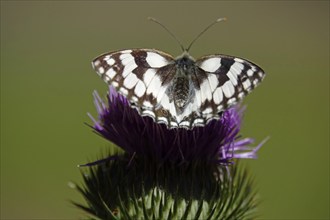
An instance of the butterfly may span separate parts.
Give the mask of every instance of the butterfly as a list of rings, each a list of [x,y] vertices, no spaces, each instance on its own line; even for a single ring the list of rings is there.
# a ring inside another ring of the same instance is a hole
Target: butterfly
[[[240,58],[227,55],[217,54],[204,56],[196,60],[185,49],[182,55],[175,58],[168,54],[158,50],[152,49],[127,49],[106,53],[95,58],[92,62],[92,66],[97,73],[105,82],[114,87],[117,91],[128,99],[132,107],[136,109],[143,116],[151,117],[155,122],[164,124],[169,128],[180,128],[193,129],[194,127],[203,126],[213,119],[219,119],[223,111],[234,105],[249,93],[262,81],[265,76],[264,71],[257,65],[245,59]]]

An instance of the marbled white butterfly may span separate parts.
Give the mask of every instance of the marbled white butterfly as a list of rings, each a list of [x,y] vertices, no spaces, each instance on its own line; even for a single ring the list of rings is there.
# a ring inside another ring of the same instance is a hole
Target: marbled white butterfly
[[[101,76],[104,81],[112,86],[120,93],[126,97],[134,108],[143,116],[148,116],[154,119],[158,123],[162,123],[166,124],[168,128],[184,128],[191,129],[196,126],[203,126],[211,120],[219,118],[224,110],[235,104],[245,96],[261,82],[265,75],[264,71],[255,64],[244,59],[226,55],[218,54],[205,56],[196,60],[188,54],[188,51],[195,40],[210,27],[215,23],[224,19],[218,19],[202,31],[192,42],[186,50],[180,45],[183,50],[183,54],[175,58],[168,54],[154,49],[132,49],[110,52],[102,55],[93,60],[92,64],[97,73]],[[167,31],[168,29],[161,24]],[[171,36],[175,36],[170,32]]]

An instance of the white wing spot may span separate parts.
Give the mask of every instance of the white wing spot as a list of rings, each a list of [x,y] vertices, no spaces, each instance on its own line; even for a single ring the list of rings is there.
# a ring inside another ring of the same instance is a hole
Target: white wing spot
[[[180,127],[182,126],[183,127],[189,127],[190,125],[189,121],[182,121],[181,123],[180,121],[180,125],[179,123]]]
[[[121,52],[121,55],[119,57],[120,60],[124,60],[128,58],[133,59],[133,56],[129,53]]]
[[[241,99],[244,97],[244,93],[242,92],[238,94],[238,98]]]
[[[212,92],[217,88],[219,80],[218,79],[216,75],[214,74],[209,74],[208,76],[208,80],[210,84],[210,87]]]
[[[204,80],[200,86],[201,98],[201,102],[203,103],[207,100],[211,100],[212,98],[211,90],[210,89],[210,85],[208,81],[206,80]]]
[[[104,72],[105,71],[103,67],[102,66],[98,68],[98,70],[99,74],[103,74]]]
[[[217,111],[220,112],[223,110],[223,105],[218,105],[217,107]]]
[[[234,86],[238,85],[237,84],[237,75],[235,74],[233,73],[235,72],[229,71],[227,74],[228,77]]]
[[[248,80],[245,80],[242,84],[244,89],[246,90],[250,89],[251,84],[250,80],[246,79]]]
[[[144,84],[140,79],[138,82],[139,83],[137,83],[134,91],[137,96],[140,97],[141,97],[145,94],[146,88]]]
[[[201,91],[199,90],[195,90],[195,98],[193,103],[197,106],[201,106],[202,105],[201,98],[201,93],[200,95]]]
[[[169,105],[169,109],[168,109],[171,115],[175,118],[176,118],[177,121],[180,121],[180,118],[179,120],[178,116],[176,112],[176,109],[174,103],[175,102],[171,102]],[[165,94],[164,98],[166,96]]]
[[[168,123],[168,122],[167,118],[163,117],[158,117],[157,120],[161,123],[163,123],[167,125]]]
[[[253,83],[255,87],[259,82],[259,80],[258,79],[254,79]]]
[[[243,63],[245,61],[239,58],[234,58],[234,61],[239,63]]]
[[[196,118],[193,122],[193,125],[199,125],[204,124],[204,120],[200,118]]]
[[[118,74],[113,70],[115,69],[111,68],[106,72],[106,75],[111,79],[113,79],[116,74]]]
[[[131,99],[133,102],[138,102],[138,98],[136,96],[132,96]]]
[[[111,80],[107,75],[106,75],[105,76],[105,80],[103,80],[107,82]]]
[[[155,68],[159,68],[164,66],[168,64],[168,61],[162,56],[156,53],[152,52],[147,52],[146,60],[150,67]]]
[[[252,69],[250,69],[247,71],[247,75],[250,77],[253,76],[254,72]]]
[[[148,101],[144,101],[143,103],[143,107],[144,106],[147,108],[153,108],[154,106]]]
[[[161,86],[158,91],[157,98],[157,102],[160,102],[166,91],[167,87],[165,86]]]
[[[231,66],[229,71],[228,71],[227,75],[230,80],[231,82],[232,80],[233,85],[237,86],[237,76],[241,75],[242,73],[243,68],[244,68],[243,64],[239,63],[235,62],[237,63],[235,63]]]
[[[221,87],[219,87],[214,91],[213,96],[214,103],[218,105],[219,104],[222,102],[223,98],[223,93]]]
[[[127,94],[128,96],[128,90],[123,87],[122,86],[119,90],[122,94],[126,96]]]
[[[145,116],[149,116],[153,118],[155,118],[155,113],[153,111],[145,109],[144,111],[143,109],[142,115]]]
[[[131,89],[134,87],[139,80],[137,77],[134,73],[132,73],[128,75],[125,79],[123,83],[126,88]]]
[[[112,58],[108,59],[106,61],[108,64],[109,65],[111,66],[115,64],[115,60]]]
[[[94,60],[96,61],[92,62],[92,65],[95,70],[95,67],[100,65],[101,64],[100,60]]]
[[[167,95],[165,94],[160,102],[160,104],[164,109],[168,110],[173,117],[177,119],[178,115],[176,113],[176,108],[175,110],[174,102],[170,102],[170,101]],[[180,121],[179,119],[178,121]]]
[[[154,69],[148,69],[144,74],[143,76],[143,80],[146,86],[148,86],[155,75],[156,74],[156,70]]]
[[[130,53],[132,52],[132,50],[124,50],[120,52],[123,54],[128,53]]]
[[[237,84],[237,76],[240,75],[244,67],[242,63],[239,63],[237,62],[233,64],[227,74],[227,75],[235,87]]]
[[[164,106],[162,107],[166,109],[169,110],[168,106],[170,105],[168,96],[166,95],[164,95],[159,103],[160,103],[161,106]]]
[[[206,108],[202,113],[203,114],[209,114],[213,112],[212,108],[210,107]]]
[[[230,99],[227,101],[228,106],[229,105],[231,105],[235,103],[236,102],[236,98],[234,97]]]
[[[122,72],[123,77],[125,77],[129,75],[137,66],[135,63],[136,62],[131,62],[127,64],[126,64],[123,70],[123,74]]]
[[[133,62],[134,62],[135,65],[134,57],[130,54],[121,54],[120,57],[119,57],[123,65],[125,66]]]
[[[161,82],[160,77],[159,77],[156,75],[155,75],[148,86],[147,90],[147,94],[153,94],[155,96],[157,95],[158,91],[161,86]]]
[[[233,96],[234,92],[234,88],[233,84],[229,81],[228,81],[221,87],[222,89],[224,94],[227,98],[231,98]]]
[[[241,63],[237,62],[233,64],[232,67],[233,68],[235,69],[237,74],[239,75],[244,68],[244,65]]]
[[[170,125],[175,128],[178,127],[178,126],[177,122],[172,121],[171,120]]]
[[[221,65],[220,61],[222,60],[219,58],[215,57],[213,58],[209,58],[202,62],[200,66],[204,71],[210,72],[214,72],[218,69],[219,69]]]

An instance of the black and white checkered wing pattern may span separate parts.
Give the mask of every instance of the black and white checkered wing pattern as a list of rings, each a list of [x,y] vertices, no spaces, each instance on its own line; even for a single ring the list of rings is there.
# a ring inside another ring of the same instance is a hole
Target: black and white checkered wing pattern
[[[212,55],[203,57],[195,61],[192,57],[185,53],[175,59],[171,56],[160,51],[149,49],[135,49],[133,50],[126,50],[109,53],[97,57],[92,63],[94,68],[104,81],[113,86],[116,90],[127,98],[133,107],[137,109],[142,116],[148,116],[153,118],[156,122],[165,124],[170,128],[186,128],[191,129],[197,126],[203,126],[212,119],[219,118],[221,112],[235,104],[245,96],[259,84],[265,75],[263,70],[255,64],[249,61],[239,58],[223,55]]]
[[[196,77],[200,79],[200,88],[198,92],[201,97],[201,105],[199,111],[208,122],[209,119],[216,118],[218,113],[223,111],[229,107],[235,104],[254,89],[263,79],[265,75],[264,71],[259,67],[251,62],[243,59],[225,55],[211,55],[200,58],[196,61],[196,65],[200,68],[200,74]]]
[[[149,49],[134,49],[130,50],[125,50],[107,53],[100,56],[93,60],[92,65],[100,77],[107,83],[112,86],[129,100],[132,106],[138,110],[141,115],[151,117],[156,121],[168,124],[168,112],[160,107],[158,103],[161,101],[165,92],[168,88],[168,86],[175,74],[175,66],[173,57],[160,51]]]

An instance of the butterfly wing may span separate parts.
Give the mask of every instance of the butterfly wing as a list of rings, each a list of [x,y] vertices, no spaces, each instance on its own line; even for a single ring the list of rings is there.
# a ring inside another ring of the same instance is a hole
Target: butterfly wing
[[[167,109],[160,105],[160,101],[164,101],[163,97],[171,82],[176,72],[175,61],[172,56],[169,55],[160,51],[149,49],[134,49],[130,50],[124,50],[103,54],[92,61],[93,68],[104,81],[115,88],[118,92],[126,97],[133,107],[137,109],[141,115],[152,117],[155,121],[169,125],[173,119],[170,113],[170,109]]]
[[[196,65],[199,69],[198,73],[195,77],[199,82],[199,89],[196,95],[199,95],[201,100],[199,111],[204,119],[208,121],[213,118],[217,118],[219,113],[232,106],[235,104],[249,93],[262,81],[265,76],[264,71],[257,65],[244,59],[225,55],[209,55],[201,58],[196,61]]]

